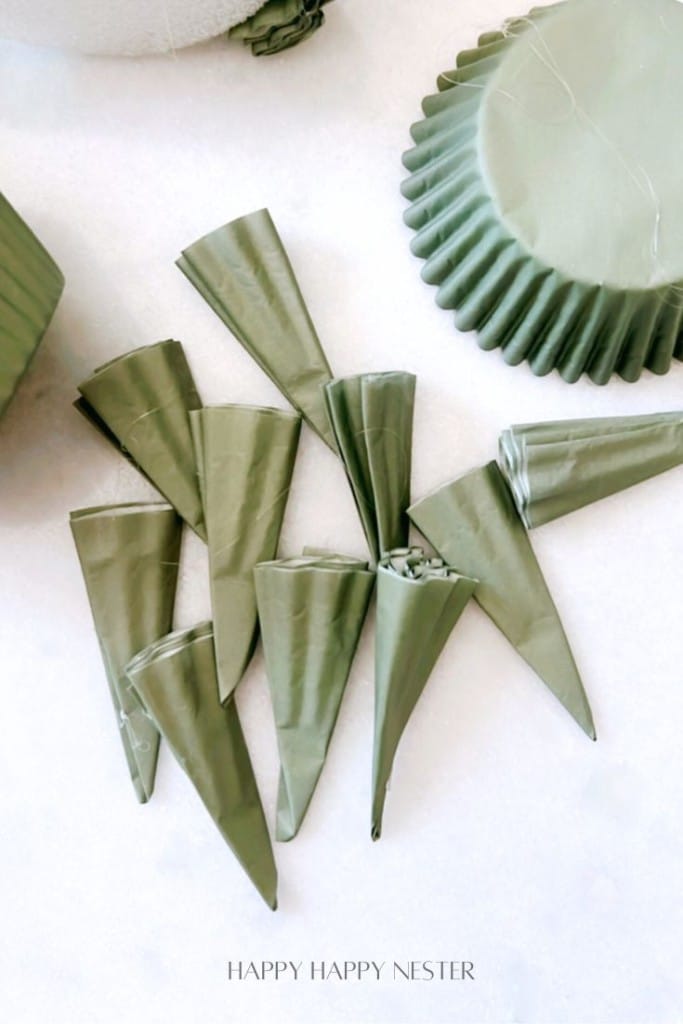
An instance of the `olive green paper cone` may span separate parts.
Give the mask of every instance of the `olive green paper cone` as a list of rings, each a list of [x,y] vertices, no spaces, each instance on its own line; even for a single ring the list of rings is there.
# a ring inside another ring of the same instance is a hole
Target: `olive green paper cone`
[[[277,874],[261,801],[234,700],[222,706],[218,701],[214,651],[211,623],[204,623],[192,629],[172,633],[139,653],[127,666],[127,673],[138,694],[179,763],[190,779],[225,840],[269,907],[276,909]]]
[[[514,426],[500,436],[500,460],[521,516],[528,528],[539,526],[600,499],[625,489],[681,464],[683,460],[683,415],[679,412],[642,416],[564,421]]]
[[[332,381],[324,388],[329,417],[352,490],[371,554],[376,564],[385,552],[407,545],[409,522],[406,510],[410,502],[411,463],[414,401],[416,378],[411,374],[400,372],[366,374]]]
[[[203,502],[208,541],[214,635],[220,701],[227,701],[239,682],[253,653],[257,634],[257,614],[253,570],[257,563],[275,557],[290,487],[300,432],[301,418],[295,413],[242,405],[208,407],[190,414]]]
[[[380,562],[377,572],[377,605],[372,817],[371,834],[373,840],[380,839],[386,789],[401,736],[442,650],[476,586],[476,581],[462,576],[439,560],[426,558],[420,547],[393,551]]]
[[[70,524],[79,557],[131,777],[139,801],[144,803],[152,796],[159,745],[159,733],[132,690],[124,670],[127,663],[136,652],[168,632],[172,625],[178,569],[182,525],[174,510],[166,503],[148,503],[84,509],[70,513]]]
[[[506,483],[496,463],[492,462],[444,486],[409,508],[410,518],[448,564],[479,581],[475,595],[476,600],[587,734],[596,739],[591,710],[558,614]]]
[[[281,766],[277,811],[276,838],[282,841],[292,840],[300,827],[321,773],[367,610],[374,583],[374,573],[368,571],[367,563],[335,554],[314,554],[258,565],[254,573],[263,646],[277,732]]]
[[[176,509],[178,513],[202,539],[206,538],[189,417],[189,411],[202,407],[181,343],[169,340],[132,351],[104,365],[78,387],[83,398],[147,477]],[[81,402],[80,411],[86,412]]]
[[[325,408],[322,387],[332,376],[286,252],[268,211],[263,209],[239,218],[210,233],[183,251],[178,266],[234,335],[280,390],[290,403],[329,446],[334,449],[334,443]]]
[[[40,242],[8,202],[0,192],[0,418],[28,367],[52,317],[63,290],[64,280],[62,273]]]
[[[229,31],[229,36],[241,40],[251,47],[254,56],[271,55],[298,44],[307,38],[323,25],[325,18],[322,8],[329,0],[267,0],[263,7],[252,16]]]

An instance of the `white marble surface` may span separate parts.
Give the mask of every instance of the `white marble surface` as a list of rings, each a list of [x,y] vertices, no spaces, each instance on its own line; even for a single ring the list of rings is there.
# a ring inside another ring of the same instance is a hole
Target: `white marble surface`
[[[337,1],[324,31],[298,50],[266,62],[224,43],[146,60],[86,59],[0,44],[1,186],[57,258],[69,283],[33,369],[0,426],[0,641],[4,655],[0,728],[0,1009],[11,1024],[157,1024],[255,1022],[669,1024],[680,1017],[683,729],[680,469],[538,531],[532,537],[575,650],[595,712],[600,742],[591,745],[476,606],[466,611],[408,728],[400,750],[380,844],[369,842],[369,781],[372,710],[372,629],[366,630],[320,787],[299,838],[276,851],[281,875],[280,911],[263,908],[166,750],[161,755],[155,798],[146,808],[136,806],[126,772],[66,516],[72,507],[147,497],[150,489],[70,408],[77,381],[108,356],[172,335],[183,341],[205,401],[281,402],[278,394],[173,265],[182,246],[233,216],[267,204],[282,232],[335,372],[401,368],[417,372],[414,495],[494,456],[499,430],[512,422],[556,417],[647,412],[680,406],[683,366],[635,385],[566,385],[556,377],[537,379],[458,336],[420,277],[401,218],[401,156],[421,98],[457,52],[511,11],[503,0]],[[293,554],[306,542],[362,553],[363,541],[343,475],[330,453],[306,431],[281,546]],[[229,982],[228,959],[339,960],[472,959],[475,982]],[[240,690],[239,703],[271,820],[278,765],[261,655]],[[177,625],[190,624],[209,613],[203,551],[191,538],[185,550]]]

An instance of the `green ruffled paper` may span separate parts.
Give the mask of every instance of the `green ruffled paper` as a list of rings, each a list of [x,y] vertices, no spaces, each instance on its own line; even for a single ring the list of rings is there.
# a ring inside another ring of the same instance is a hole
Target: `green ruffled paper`
[[[239,218],[210,233],[183,251],[178,266],[247,351],[323,441],[334,450],[334,440],[327,416],[322,387],[333,377],[304,301],[288,257],[268,210],[263,209]]]
[[[276,836],[279,841],[291,840],[299,830],[321,773],[369,603],[375,578],[365,562],[341,555],[305,553],[302,557],[261,564],[255,568],[255,578],[262,639],[276,725],[281,766],[278,794]]]
[[[253,568],[258,562],[275,558],[291,481],[300,433],[301,419],[295,413],[243,405],[228,405],[220,407],[207,407],[190,413],[208,541],[213,622],[220,701],[225,702],[237,686],[251,658],[257,638],[257,615]]]
[[[591,710],[558,614],[507,485],[496,463],[492,462],[440,488],[411,507],[408,512],[412,521],[444,559],[461,572],[479,581],[475,594],[476,600],[592,740],[596,738]]]
[[[377,606],[372,820],[371,833],[373,841],[380,839],[387,786],[401,736],[444,646],[476,587],[476,581],[460,575],[440,559],[426,557],[420,547],[414,547],[392,552],[380,561],[377,572]]]
[[[189,415],[190,411],[201,408],[201,402],[181,342],[166,340],[156,344],[136,349],[105,364],[78,387],[83,400],[78,403],[80,411],[88,416],[90,407],[94,412],[93,420],[100,430],[99,419],[146,476],[175,508],[192,529],[205,541],[206,536]]]
[[[179,763],[190,779],[225,840],[269,907],[277,909],[277,874],[261,801],[234,700],[222,706],[217,699],[217,683],[211,623],[203,623],[195,628],[172,633],[143,650],[128,664],[126,671],[133,686]]]
[[[160,734],[132,691],[124,670],[127,663],[136,652],[168,632],[172,626],[181,539],[181,522],[172,508],[163,502],[106,506],[78,510],[71,513],[70,524],[85,582],[130,774],[138,800],[144,804],[153,793]]]
[[[324,388],[328,412],[339,451],[345,467],[369,547],[376,564],[386,551],[407,546],[410,521],[406,513],[410,497],[413,415],[416,378],[411,374],[400,372],[366,374],[332,381]]]
[[[683,460],[683,415],[680,411],[643,416],[573,420],[514,426],[502,433],[500,439],[500,460],[521,517],[527,528],[537,527],[607,496],[616,493],[681,464]]]
[[[254,56],[271,55],[296,45],[308,38],[323,25],[325,18],[322,8],[329,0],[268,0],[256,14],[229,30],[229,36],[242,41],[251,48]]]
[[[0,192],[0,418],[4,412],[29,365],[54,313],[64,287],[64,278],[59,268],[37,238]]]

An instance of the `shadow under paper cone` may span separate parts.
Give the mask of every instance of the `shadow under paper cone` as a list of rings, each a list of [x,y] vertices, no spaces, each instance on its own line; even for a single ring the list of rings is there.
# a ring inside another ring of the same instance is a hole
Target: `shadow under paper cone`
[[[558,614],[507,485],[494,461],[442,487],[409,508],[410,518],[448,564],[479,581],[474,597],[520,654],[536,672],[590,738],[596,739],[590,707]]]
[[[128,665],[126,671],[135,690],[214,820],[221,834],[269,907],[276,909],[277,873],[260,797],[234,700],[222,706],[218,699],[212,628],[209,622],[192,629],[172,633],[139,653]]]
[[[172,625],[178,570],[182,525],[174,510],[163,502],[82,509],[71,513],[70,523],[83,574],[131,777],[139,801],[145,803],[153,793],[160,734],[131,689],[124,668],[135,653],[169,631]]]
[[[291,404],[329,447],[335,449],[334,440],[327,417],[322,389],[332,375],[288,257],[268,210],[263,209],[238,218],[205,236],[183,251],[177,265]]]
[[[257,563],[275,557],[288,497],[300,434],[301,420],[296,413],[242,405],[203,408],[190,414],[208,542],[213,623],[220,701],[225,702],[235,690],[252,656],[257,636],[257,613],[253,569]]]

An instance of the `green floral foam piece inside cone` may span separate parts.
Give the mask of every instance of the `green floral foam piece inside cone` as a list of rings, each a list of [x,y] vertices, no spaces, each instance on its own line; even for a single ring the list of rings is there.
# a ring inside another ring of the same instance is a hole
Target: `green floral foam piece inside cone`
[[[374,732],[371,834],[373,840],[380,839],[386,791],[400,739],[433,669],[451,633],[476,587],[476,581],[462,576],[438,559],[426,557],[420,547],[394,551],[381,560],[377,572],[377,611],[375,669],[375,717]]]
[[[181,522],[172,508],[164,503],[100,506],[71,512],[70,523],[86,586],[129,770],[138,800],[144,804],[153,793],[159,745],[159,733],[132,690],[124,670],[127,663],[136,652],[167,633],[172,627],[181,538]]]
[[[218,698],[212,628],[209,622],[193,628],[172,633],[139,653],[128,665],[126,670],[133,687],[193,785],[224,839],[268,906],[274,910],[277,905],[277,874],[261,801],[234,699],[221,706]]]
[[[296,413],[243,405],[229,405],[220,407],[206,407],[190,414],[208,542],[214,636],[220,701],[225,702],[236,688],[251,658],[257,638],[257,612],[253,573],[255,564],[275,557],[290,488],[300,433],[301,419]]]
[[[185,249],[177,264],[182,271],[247,351],[322,440],[334,450],[334,440],[327,416],[322,388],[332,375],[285,249],[268,210],[263,209],[239,218],[217,229]]]
[[[201,401],[181,344],[172,339],[134,350],[107,363],[79,386],[83,401],[77,404],[87,416],[90,409],[94,411],[93,420],[102,422],[121,447],[196,533],[206,541],[206,536],[189,415],[190,411],[201,408]]]
[[[508,487],[496,463],[492,462],[442,487],[413,505],[409,510],[411,520],[446,561],[463,573],[479,581],[474,598],[591,739],[596,739],[591,710],[560,619]]]
[[[675,467],[683,463],[683,414],[679,411],[642,416],[572,420],[514,426],[500,436],[500,462],[510,486],[520,515],[528,529],[539,526]]]
[[[366,374],[333,380],[324,388],[328,411],[340,455],[344,464],[371,554],[375,563],[388,551],[408,543],[409,522],[406,510],[410,502],[413,417],[416,378],[411,374],[400,372]]]
[[[254,570],[263,647],[277,733],[281,767],[277,806],[276,838],[287,842],[296,835],[304,818],[322,770],[368,607],[375,579],[366,562],[330,553],[305,553],[300,557],[261,564]]]

